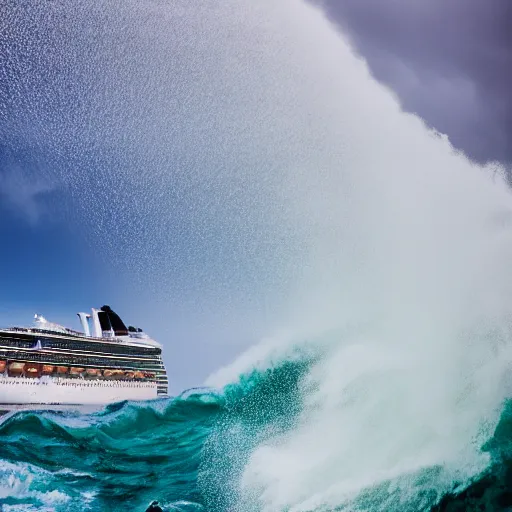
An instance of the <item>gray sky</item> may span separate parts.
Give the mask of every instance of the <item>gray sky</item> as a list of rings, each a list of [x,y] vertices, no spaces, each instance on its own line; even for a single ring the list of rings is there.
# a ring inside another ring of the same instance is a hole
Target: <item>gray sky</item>
[[[331,19],[341,26],[355,48],[367,61],[373,75],[396,92],[405,110],[417,113],[429,124],[449,136],[452,143],[478,161],[498,160],[511,166],[512,156],[512,1],[505,0],[322,0],[322,4]]]

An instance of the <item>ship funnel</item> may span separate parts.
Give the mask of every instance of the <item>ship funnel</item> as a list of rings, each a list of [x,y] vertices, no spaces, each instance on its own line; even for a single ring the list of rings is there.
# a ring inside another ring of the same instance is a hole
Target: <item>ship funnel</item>
[[[92,318],[93,336],[100,338],[102,337],[102,329],[99,318],[99,314],[98,314],[101,310],[96,309],[92,307]]]
[[[82,312],[77,313],[77,314],[80,320],[85,336],[89,337],[91,336],[90,332],[89,323],[88,319],[92,317],[89,314]]]

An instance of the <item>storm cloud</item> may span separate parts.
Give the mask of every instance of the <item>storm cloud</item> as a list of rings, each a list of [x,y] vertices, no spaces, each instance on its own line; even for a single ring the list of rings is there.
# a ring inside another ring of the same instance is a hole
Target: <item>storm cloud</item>
[[[512,163],[512,3],[508,0],[323,0],[321,3],[329,18],[341,27],[358,53],[365,58],[375,78],[395,91],[405,111],[416,113],[437,130],[448,135],[453,145],[478,162],[499,161],[509,167]]]

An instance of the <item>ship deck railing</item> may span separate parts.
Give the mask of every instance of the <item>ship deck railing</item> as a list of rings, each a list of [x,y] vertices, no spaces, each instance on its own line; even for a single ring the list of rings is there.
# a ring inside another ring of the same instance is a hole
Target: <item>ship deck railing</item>
[[[126,342],[114,336],[106,338],[103,337],[87,336],[83,333],[76,331],[71,330],[61,331],[56,331],[34,328],[30,328],[10,327],[8,328],[0,329],[0,332],[13,333],[41,334],[49,335],[68,336],[79,337],[83,339],[104,342],[108,342],[122,344],[126,344]],[[139,337],[134,339],[140,339]]]

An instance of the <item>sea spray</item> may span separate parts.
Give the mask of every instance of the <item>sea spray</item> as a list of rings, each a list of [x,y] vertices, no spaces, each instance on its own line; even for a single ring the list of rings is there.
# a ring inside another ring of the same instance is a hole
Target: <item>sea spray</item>
[[[331,108],[330,128],[321,144],[338,147],[333,139],[342,127],[351,126],[338,161],[304,174],[294,175],[295,188],[302,178],[308,185],[302,213],[311,209],[305,225],[318,231],[310,233],[304,289],[298,295],[295,326],[318,320],[320,328],[350,324],[361,326],[353,335],[317,341],[328,346],[327,355],[311,368],[308,378],[316,385],[304,398],[304,405],[295,428],[264,441],[254,450],[240,482],[242,491],[238,510],[331,510],[339,506],[367,510],[369,500],[362,495],[371,496],[371,510],[419,510],[428,508],[455,485],[462,486],[489,466],[489,456],[480,449],[495,429],[506,392],[502,382],[510,367],[512,283],[507,270],[512,253],[511,198],[505,184],[455,151],[445,139],[432,132],[416,118],[402,114],[389,93],[375,83],[317,11],[294,1],[269,8],[286,42],[289,62],[308,62],[308,85],[316,80],[317,92]],[[314,103],[321,112],[321,102],[308,91],[306,109]],[[313,64],[312,53],[320,46],[324,52]]]

